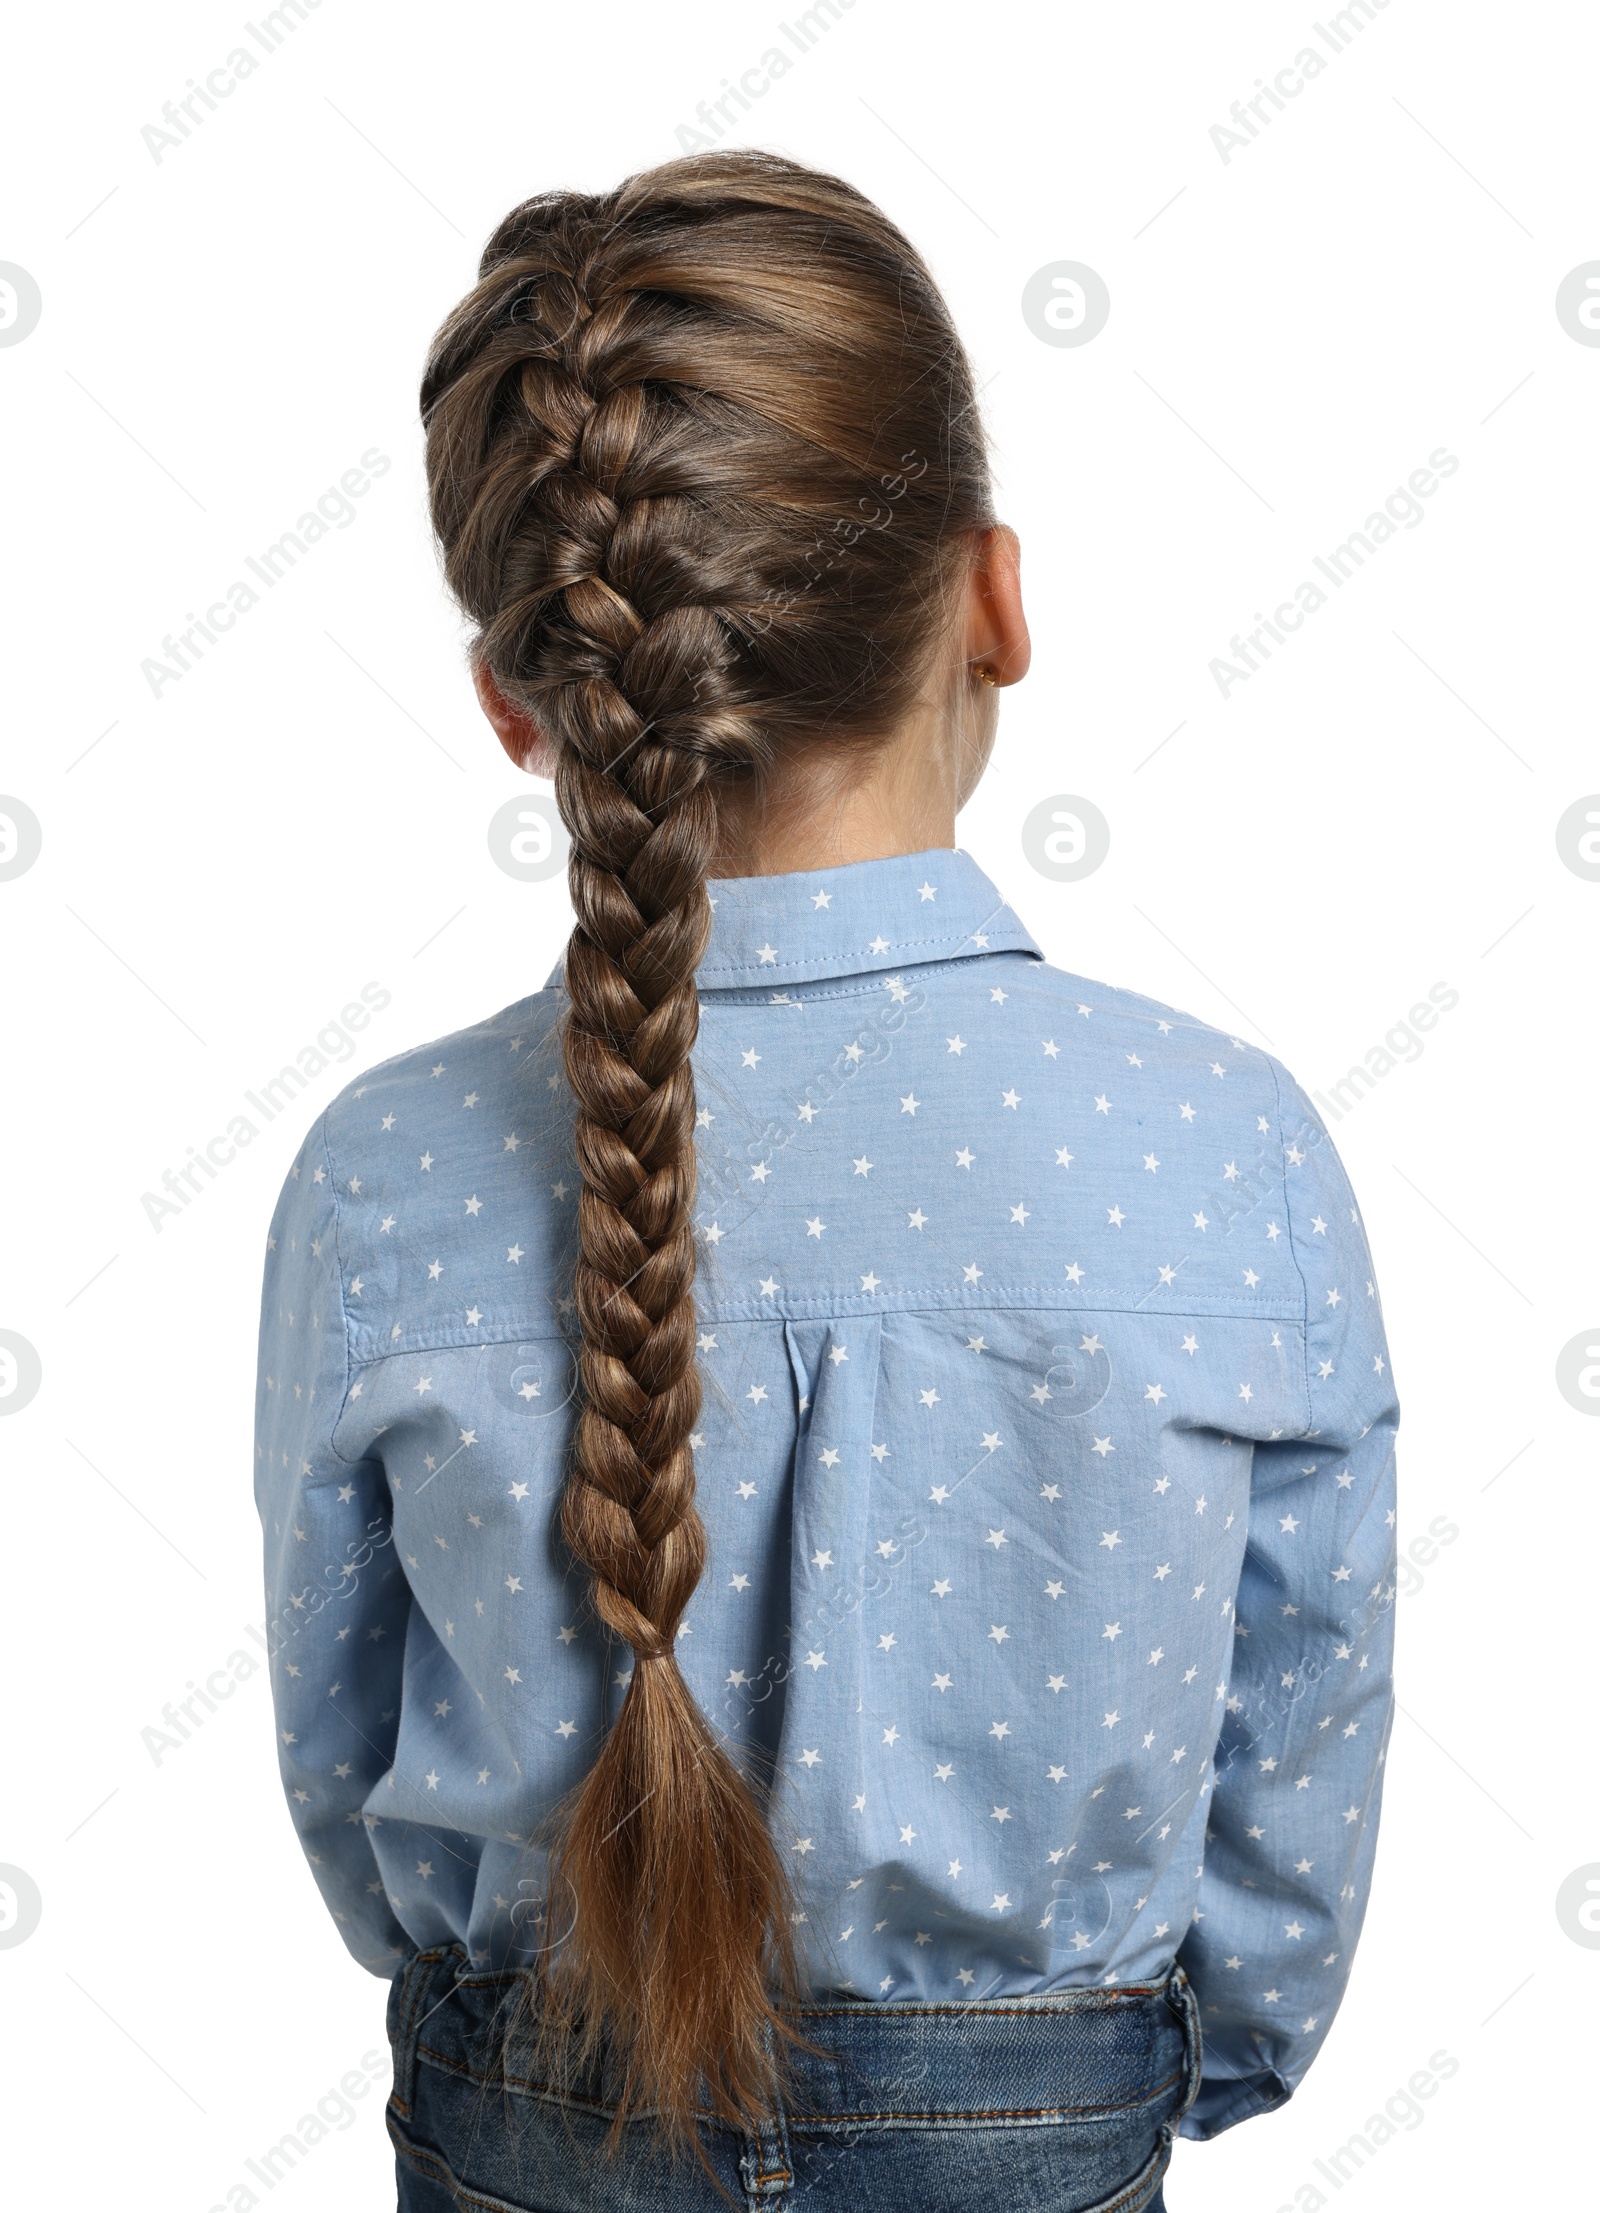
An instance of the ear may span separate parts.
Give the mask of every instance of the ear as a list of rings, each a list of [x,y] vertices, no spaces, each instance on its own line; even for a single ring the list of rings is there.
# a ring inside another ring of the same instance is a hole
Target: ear
[[[512,764],[529,774],[553,780],[556,754],[548,738],[525,710],[507,698],[488,669],[481,662],[473,665],[473,681],[479,702]]]
[[[993,670],[1000,686],[1011,686],[1027,674],[1031,659],[1031,641],[1023,608],[1020,578],[1020,542],[1010,526],[998,525],[973,537],[973,563],[968,582],[965,622],[964,658],[970,663],[983,663]]]

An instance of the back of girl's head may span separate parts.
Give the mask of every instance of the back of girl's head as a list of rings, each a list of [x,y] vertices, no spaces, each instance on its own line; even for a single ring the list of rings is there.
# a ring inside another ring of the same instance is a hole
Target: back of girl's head
[[[615,2053],[624,2087],[618,2114],[649,2106],[668,2140],[699,2146],[696,2103],[748,2124],[769,2101],[795,1979],[788,1882],[756,1789],[699,1711],[674,1660],[679,1622],[705,1563],[689,1440],[699,1405],[693,1291],[695,971],[706,941],[719,794],[822,750],[835,764],[894,732],[935,675],[976,532],[992,524],[984,445],[965,353],[926,266],[891,223],[847,183],[766,154],[730,153],[670,162],[605,194],[543,193],[510,213],[486,246],[478,283],[437,334],[422,388],[432,512],[450,587],[477,628],[477,662],[554,750],[557,800],[573,842],[564,1042],[582,1181],[574,1294],[582,1329],[581,1398],[560,1516],[565,1544],[592,1575],[595,1613],[635,1657],[623,1706],[553,1835],[550,1926],[571,1929],[543,1970],[543,2018]]]

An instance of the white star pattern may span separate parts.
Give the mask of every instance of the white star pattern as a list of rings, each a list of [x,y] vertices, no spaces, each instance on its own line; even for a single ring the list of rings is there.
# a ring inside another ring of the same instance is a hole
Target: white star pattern
[[[1269,1056],[1168,1008],[1055,971],[967,855],[941,852],[717,887],[697,1046],[697,1355],[705,1387],[692,1450],[710,1565],[678,1628],[679,1665],[717,1732],[776,1763],[771,1819],[797,1886],[796,1940],[810,1988],[896,2002],[1035,1993],[1155,1978],[1181,1949],[1220,2066],[1258,2073],[1257,2036],[1296,2080],[1336,2013],[1364,1900],[1390,1714],[1396,1405],[1370,1254],[1341,1163],[1307,1096]],[[258,1429],[280,1768],[301,1842],[352,1952],[386,1974],[398,1946],[451,1931],[479,1965],[523,1958],[511,1908],[526,1841],[587,1768],[631,1681],[551,1547],[573,1404],[573,1104],[559,1064],[560,978],[494,1019],[389,1062],[337,1100],[297,1158],[270,1228]]]

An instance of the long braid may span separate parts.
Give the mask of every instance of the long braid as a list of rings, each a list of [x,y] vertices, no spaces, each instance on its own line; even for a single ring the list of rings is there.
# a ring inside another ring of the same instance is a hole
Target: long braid
[[[698,2103],[746,2127],[770,2106],[796,1983],[787,1877],[755,1792],[697,1706],[675,1660],[679,1623],[706,1564],[689,1438],[699,1409],[694,1276],[696,970],[706,945],[719,785],[762,770],[803,733],[859,742],[903,712],[921,680],[938,601],[961,565],[960,534],[990,519],[980,443],[965,362],[926,272],[884,219],[848,187],[767,156],[669,164],[600,199],[553,194],[513,211],[485,252],[481,282],[439,333],[423,388],[434,516],[452,589],[480,626],[477,655],[555,744],[557,800],[573,841],[563,1057],[578,1109],[580,1399],[560,1517],[565,1545],[592,1576],[595,1613],[635,1654],[623,1705],[557,1829],[550,1896],[571,1901],[571,1932],[545,1968],[545,2022],[596,2046],[603,2024],[624,2065],[618,2120],[647,2105],[670,2142],[699,2144]],[[880,538],[822,590],[808,561],[821,518],[847,513],[911,447],[918,461]]]
[[[561,1523],[570,1550],[592,1571],[597,1614],[636,1654],[622,1709],[578,1797],[555,1864],[553,1891],[571,1894],[585,1945],[584,1982],[619,2030],[635,2098],[670,2110],[693,2093],[707,2043],[720,2055],[710,2082],[715,2103],[735,2118],[768,2070],[760,2031],[771,2015],[763,1969],[775,1947],[780,1982],[793,1981],[783,1870],[754,1800],[687,1689],[675,1659],[676,1630],[706,1562],[689,1439],[698,1411],[693,1228],[695,1098],[690,1056],[699,1025],[695,975],[711,919],[704,886],[716,821],[703,750],[657,737],[651,716],[671,713],[679,670],[712,667],[725,650],[714,616],[673,609],[648,623],[627,600],[619,542],[644,520],[610,497],[640,420],[637,385],[608,393],[586,421],[575,467],[597,492],[595,574],[566,586],[562,601],[576,639],[610,660],[615,674],[585,677],[582,715],[558,759],[557,797],[573,838],[571,886],[577,921],[566,960],[565,1067],[579,1106],[576,1140],[582,1178],[575,1297],[583,1334],[582,1399]],[[707,1941],[723,1944],[743,1975],[708,1986],[699,1967]],[[688,2080],[671,2080],[662,2063],[689,2053]]]

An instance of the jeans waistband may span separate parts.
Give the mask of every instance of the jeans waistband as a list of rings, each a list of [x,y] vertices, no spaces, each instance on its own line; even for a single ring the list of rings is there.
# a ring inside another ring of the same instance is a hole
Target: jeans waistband
[[[792,2015],[795,2027],[824,2053],[792,2052],[782,2110],[789,2131],[859,2130],[863,2125],[954,2126],[985,2120],[1022,2124],[1090,2120],[1162,2098],[1186,2109],[1199,2086],[1200,2040],[1196,2003],[1180,1967],[1157,1980],[1041,1996],[944,2002],[877,2002],[839,1998],[810,2001]],[[493,2091],[540,2098],[606,2115],[615,2109],[618,2069],[604,2050],[585,2067],[536,2067],[520,1979],[512,1974],[471,1970],[458,1946],[413,1953],[393,1983],[389,2018],[396,2059],[395,2106],[403,2118],[411,2112],[417,2066],[429,2065]]]

